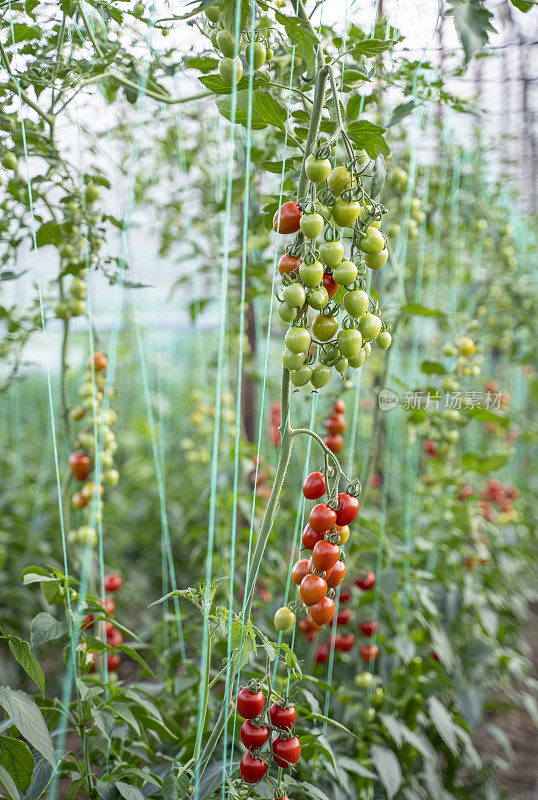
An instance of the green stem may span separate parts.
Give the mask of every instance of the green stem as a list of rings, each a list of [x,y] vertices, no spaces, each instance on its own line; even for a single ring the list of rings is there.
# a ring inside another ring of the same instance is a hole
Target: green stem
[[[353,481],[346,475],[342,469],[338,459],[335,454],[331,451],[323,441],[320,436],[310,429],[306,428],[299,428],[297,429],[293,429],[292,434],[293,438],[297,435],[307,435],[313,438],[319,445],[327,456],[331,458],[334,463],[338,473],[342,477],[349,483]]]
[[[197,762],[199,759],[202,745],[202,741],[208,704],[209,690],[209,681],[206,679],[203,704],[203,712],[201,716],[201,723],[197,733],[194,753],[194,757]],[[207,626],[207,637],[208,645],[206,649],[205,670],[205,675],[209,676],[210,672],[211,652],[211,637],[208,623]]]

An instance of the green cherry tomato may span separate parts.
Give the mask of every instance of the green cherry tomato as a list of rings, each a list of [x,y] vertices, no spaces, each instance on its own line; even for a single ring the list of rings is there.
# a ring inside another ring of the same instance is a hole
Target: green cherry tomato
[[[305,164],[307,178],[314,183],[319,183],[327,179],[331,171],[331,165],[329,159],[317,159],[312,154],[307,157]]]
[[[72,298],[69,303],[69,308],[71,315],[75,317],[83,315],[86,311],[86,303],[80,299]]]
[[[371,353],[371,346],[370,342],[364,342],[362,350],[363,350],[365,354],[365,358],[369,357]]]
[[[245,55],[245,57],[250,69],[251,63],[255,71],[259,70],[265,62],[266,58],[266,48],[261,41],[254,41],[256,42],[247,44]]]
[[[92,183],[88,183],[85,188],[85,199],[87,203],[91,203],[95,202],[98,198],[100,194],[99,188],[96,184]]]
[[[359,203],[355,201],[348,202],[342,198],[338,198],[332,206],[332,216],[337,225],[344,227],[351,227],[359,215],[360,209]]]
[[[328,178],[328,186],[334,193],[338,197],[346,187],[346,186],[351,180],[351,173],[343,166],[338,166],[331,171]]]
[[[349,364],[347,357],[342,356],[336,361],[335,366],[336,371],[343,375],[348,368]]]
[[[300,228],[304,235],[309,239],[316,239],[321,233],[325,224],[323,217],[317,213],[313,213],[311,214],[303,214],[300,220]]]
[[[385,248],[379,252],[375,253],[366,253],[365,259],[367,266],[373,270],[378,270],[382,268],[386,262],[388,258],[388,250]]]
[[[282,321],[286,323],[291,323],[297,318],[298,314],[298,309],[295,307],[290,307],[286,302],[282,302],[279,306],[278,311],[279,316]]]
[[[338,266],[342,260],[344,255],[344,247],[340,241],[332,241],[328,242],[323,242],[319,248],[319,255],[322,262],[328,266],[333,268]]]
[[[381,331],[382,323],[379,317],[370,313],[366,313],[359,319],[359,329],[365,341],[368,342],[376,338]]]
[[[381,331],[376,338],[376,343],[381,350],[386,350],[390,347],[392,340],[391,335],[389,331]]]
[[[358,329],[352,328],[340,330],[337,336],[337,343],[342,356],[348,359],[352,359],[358,355],[361,349],[362,343],[362,336]]]
[[[267,47],[266,52],[266,59],[269,63],[271,61],[274,56],[274,52],[272,48],[271,47]]]
[[[333,280],[340,285],[346,286],[351,284],[356,280],[357,274],[357,268],[355,264],[348,260],[344,260],[333,270]]]
[[[298,326],[292,326],[287,332],[285,336],[285,343],[288,350],[295,354],[299,353],[303,353],[309,348],[311,339],[309,330],[306,328]]]
[[[283,293],[284,301],[291,307],[299,308],[304,305],[306,298],[304,287],[300,283],[296,282],[284,287]]]
[[[295,387],[300,387],[306,385],[310,381],[312,374],[312,368],[308,365],[304,365],[298,370],[291,371],[290,374],[291,381]]]
[[[308,303],[310,307],[316,310],[320,311],[327,306],[329,300],[329,296],[327,290],[323,286],[319,288],[311,290],[308,296]]]
[[[378,229],[372,226],[369,226],[359,245],[360,248],[363,252],[372,254],[381,252],[384,249],[385,245],[384,237]]]
[[[65,301],[59,301],[54,307],[54,312],[55,316],[59,319],[67,319],[70,315],[70,311],[68,305]]]
[[[413,215],[417,214],[421,209],[421,201],[420,199],[416,197],[412,197],[410,201],[410,213]]]
[[[223,55],[228,58],[234,58],[241,48],[241,36],[236,46],[235,37],[227,30],[222,30],[218,32],[217,41],[218,46]]]
[[[318,363],[312,370],[311,382],[315,389],[319,389],[327,385],[331,378],[332,373],[330,367],[324,364]]]
[[[359,213],[359,217],[363,222],[367,220],[370,216],[366,208],[361,208]],[[381,220],[372,220],[368,223],[370,227],[374,227],[379,229],[381,226]]]
[[[362,347],[358,354],[353,358],[348,359],[349,361],[349,366],[354,369],[357,369],[363,365],[366,359],[366,351]]]
[[[369,301],[369,295],[363,290],[355,289],[345,294],[343,301],[345,309],[350,316],[357,318],[362,317],[367,312]]]
[[[373,682],[373,675],[369,672],[362,672],[364,673],[357,674],[354,679],[355,685],[359,688],[363,689],[367,689],[371,687]]]
[[[304,362],[305,358],[305,353],[293,353],[286,348],[283,352],[282,357],[283,366],[284,366],[289,370],[296,370],[300,369]]]
[[[295,613],[289,608],[285,606],[277,610],[274,616],[274,625],[276,630],[286,633],[293,629],[295,621]]]
[[[9,151],[7,151],[2,157],[1,162],[4,167],[9,170],[16,171],[18,164],[18,160],[15,154]]]
[[[316,261],[310,265],[303,262],[299,268],[299,276],[306,287],[313,288],[319,286],[323,279],[324,269],[320,261]]]
[[[218,22],[220,14],[220,7],[216,5],[212,5],[205,8],[204,12],[208,20],[214,23]]]
[[[315,211],[321,214],[328,222],[331,218],[331,209],[329,206],[322,203],[316,200],[315,204]]]
[[[228,85],[236,85],[240,80],[243,73],[243,66],[240,58],[238,56],[235,58],[225,57],[220,60],[219,65],[219,73],[224,83]]]
[[[339,351],[335,344],[327,344],[324,348],[324,361],[328,363],[333,363],[337,359],[339,355]]]
[[[312,326],[312,331],[314,335],[319,341],[326,342],[331,341],[338,330],[338,320],[334,317],[330,317],[320,313],[314,319]]]

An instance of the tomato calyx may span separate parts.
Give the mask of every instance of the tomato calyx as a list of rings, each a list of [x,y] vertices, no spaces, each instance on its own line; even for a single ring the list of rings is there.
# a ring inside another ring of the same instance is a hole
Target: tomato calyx
[[[256,693],[262,690],[262,686],[260,681],[257,679],[251,679],[247,685],[248,690],[252,693]]]

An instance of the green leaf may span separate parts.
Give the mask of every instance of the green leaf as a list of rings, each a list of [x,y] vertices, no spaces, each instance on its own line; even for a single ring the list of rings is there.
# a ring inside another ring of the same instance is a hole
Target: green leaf
[[[162,785],[163,800],[178,800],[178,798],[186,797],[188,793],[190,782],[186,775],[180,775],[176,777],[171,776],[165,779]]]
[[[421,365],[421,371],[426,374],[446,374],[446,370],[444,366],[438,362],[428,361],[423,361]]]
[[[288,39],[291,44],[296,46],[297,53],[307,64],[308,73],[310,74],[314,71],[316,50],[320,45],[318,37],[310,30],[305,21],[295,17],[284,15],[281,12],[275,11],[276,20],[284,26]]]
[[[4,767],[0,765],[0,783],[4,788],[12,800],[20,800],[20,796],[16,785],[13,780],[11,776]]]
[[[37,660],[30,651],[30,645],[26,642],[16,637],[9,638],[9,646],[11,651],[15,658],[23,669],[36,685],[44,698],[45,693],[45,677],[42,669]]]
[[[5,711],[12,723],[19,731],[22,736],[40,753],[45,757],[50,764],[55,765],[55,758],[54,749],[51,737],[40,710],[31,696],[19,690],[14,690],[7,687],[0,686],[0,705]]]
[[[367,57],[372,57],[392,48],[396,44],[396,40],[366,39],[360,41],[353,45],[352,51],[353,57],[358,57],[362,56]]]
[[[462,459],[462,463],[465,468],[484,474],[494,471],[505,465],[511,456],[508,454],[494,454],[483,456],[477,453],[470,452],[463,455]]]
[[[491,23],[494,16],[492,12],[485,8],[481,0],[448,0],[451,6],[445,15],[453,17],[455,26],[464,51],[466,64],[476,52],[488,42],[489,32],[497,32]]]
[[[536,0],[511,0],[512,5],[524,13],[525,13],[532,9],[536,4]]]
[[[36,26],[32,26],[22,23],[13,23],[13,38],[15,42],[34,40],[41,38],[42,32],[41,28]]]
[[[372,745],[370,749],[370,756],[389,799],[390,800],[397,794],[402,782],[402,774],[400,764],[397,757],[390,749],[376,745]]]
[[[496,414],[490,410],[485,408],[475,407],[477,408],[469,408],[467,411],[468,415],[481,421],[488,422],[495,422],[505,428],[509,426],[511,420],[507,417]]]
[[[51,220],[41,225],[36,234],[36,241],[37,247],[39,247],[51,244],[57,245],[62,242],[62,234],[60,226],[56,221]]]
[[[430,308],[422,305],[418,303],[409,303],[404,306],[402,310],[409,314],[414,315],[429,317],[440,317],[444,316],[444,312],[438,309]]]
[[[145,800],[145,796],[137,787],[128,785],[122,781],[116,781],[115,784],[119,791],[122,797],[126,800]]]
[[[240,91],[236,96],[235,119],[235,123],[240,124],[247,128],[249,117],[249,91]],[[231,97],[218,97],[216,103],[219,110],[220,114],[230,121],[232,121],[233,101]],[[260,130],[266,127],[268,123],[263,120],[256,119],[254,112],[255,95],[253,95],[251,103],[251,120],[250,125],[253,130]]]
[[[224,82],[218,73],[202,76],[198,80],[211,91],[220,95],[231,95],[234,91],[234,87],[229,85]],[[252,89],[269,86],[270,84],[270,78],[266,75],[262,73],[254,76],[252,83]],[[250,85],[248,76],[243,76],[236,86],[237,92],[248,91]]]
[[[286,112],[272,96],[269,92],[260,90],[254,94],[253,114],[258,119],[274,126],[284,131],[286,124],[287,116]]]
[[[103,781],[98,779],[96,782],[96,786],[97,792],[102,799],[103,800],[116,800],[120,797],[119,792],[114,783],[108,782]]]
[[[339,755],[338,760],[341,768],[347,772],[352,772],[363,777],[378,781],[378,779],[376,775],[354,759]]]
[[[19,739],[0,736],[0,764],[9,774],[12,778],[17,788],[25,793],[30,785],[35,764],[34,759],[30,750],[26,743]]]
[[[225,28],[234,34],[237,29],[236,14],[238,4],[240,17],[239,22],[239,31],[242,32],[246,22],[247,17],[250,11],[250,4],[249,0],[225,0],[221,7],[222,8],[219,23],[221,27]]]
[[[51,640],[59,638],[67,632],[67,625],[53,617],[49,612],[41,612],[31,621],[30,632],[31,636],[30,640],[32,650],[40,645]]]
[[[363,148],[371,158],[375,158],[380,154],[387,155],[391,152],[384,138],[386,129],[379,125],[377,125],[366,120],[358,120],[360,121],[350,123],[347,129],[347,133],[350,139],[359,147]]]
[[[438,699],[434,696],[430,696],[428,700],[429,714],[432,721],[440,736],[451,751],[456,756],[458,752],[457,743],[456,726],[452,719],[451,715]]]
[[[391,127],[399,123],[413,111],[417,104],[416,98],[412,98],[412,99],[404,103],[398,105],[394,110],[388,123],[387,122],[387,127]]]

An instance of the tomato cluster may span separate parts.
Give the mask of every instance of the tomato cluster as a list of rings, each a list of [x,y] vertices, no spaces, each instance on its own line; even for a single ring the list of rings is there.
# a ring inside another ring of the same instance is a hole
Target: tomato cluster
[[[279,271],[284,281],[278,316],[291,326],[286,333],[282,364],[290,371],[292,384],[298,388],[310,384],[317,391],[330,381],[333,367],[343,377],[348,369],[360,368],[371,353],[371,342],[375,341],[380,349],[385,350],[391,345],[390,325],[381,319],[378,303],[373,302],[365,290],[367,269],[379,270],[388,260],[387,242],[380,230],[383,208],[368,197],[359,178],[369,168],[370,160],[364,151],[350,161],[333,168],[329,159],[330,148],[322,141],[314,147],[305,164],[306,174],[310,182],[307,197],[299,202],[287,201],[276,211],[273,221],[273,230],[281,234],[296,234],[296,239],[279,261]],[[343,231],[351,231],[351,252],[347,259],[342,241]]]
[[[326,420],[324,424],[327,432],[324,438],[325,445],[334,453],[338,453],[342,450],[344,442],[343,435],[347,427],[345,415],[346,407],[344,401],[339,398],[334,404],[331,416]]]
[[[219,65],[219,73],[223,82],[228,85],[235,85],[240,81],[243,75],[244,67],[258,71],[264,66],[266,62],[270,62],[273,56],[273,51],[264,39],[256,35],[253,41],[249,41],[244,47],[242,32],[236,39],[235,32],[227,28],[227,21],[221,16],[221,8],[217,4],[206,7],[204,11],[209,23],[207,33],[214,48],[220,56]]]
[[[271,703],[273,692],[266,698],[258,682],[254,681],[239,691],[237,698],[237,713],[245,720],[241,726],[240,737],[243,744],[247,749],[240,762],[240,774],[245,783],[254,784],[260,781],[266,774],[271,762],[284,769],[290,769],[298,762],[301,751],[300,741],[294,733],[294,727],[297,716],[295,707],[285,699],[279,697],[277,702]],[[262,751],[267,742],[269,746],[267,752]],[[271,739],[271,733],[277,734]]]
[[[480,494],[481,501],[480,506],[484,519],[488,522],[493,522],[497,520],[502,524],[515,521],[519,518],[517,511],[514,507],[514,502],[519,496],[519,491],[518,487],[505,485],[495,478],[489,478],[485,487]]]
[[[82,627],[85,630],[90,630],[99,635],[106,635],[106,643],[112,648],[116,648],[122,645],[124,640],[123,634],[114,625],[113,621],[107,619],[103,622],[98,622],[93,614],[88,614],[83,618]],[[122,585],[122,579],[117,573],[111,573],[105,576],[104,583],[105,590],[108,594],[118,592]],[[119,668],[121,661],[121,655],[114,649],[107,656],[107,660],[108,670],[113,673]],[[111,598],[105,597],[102,602],[102,607],[107,614],[113,614],[115,610],[115,603]],[[94,651],[89,654],[90,660],[90,673],[95,670],[97,659],[97,655]],[[93,631],[97,626],[99,630]]]

